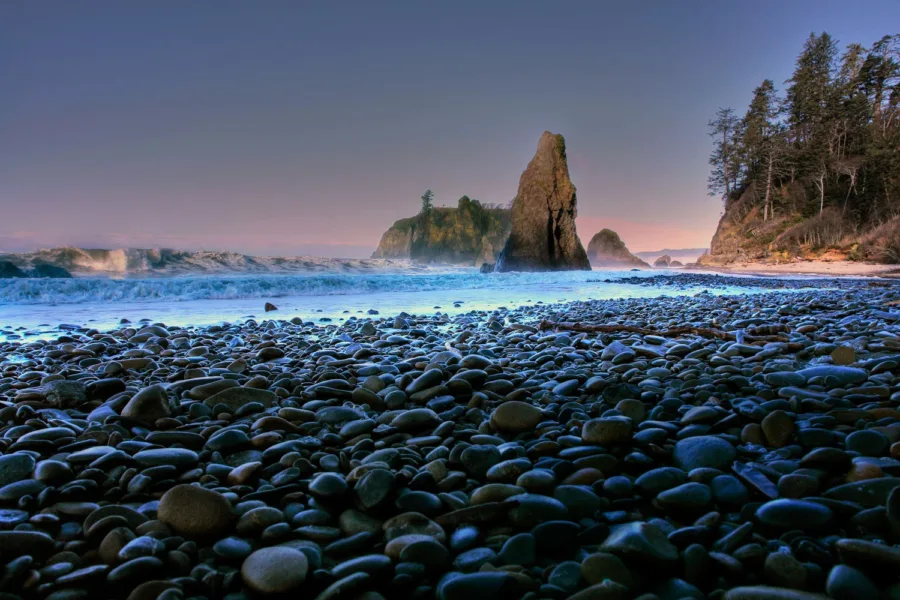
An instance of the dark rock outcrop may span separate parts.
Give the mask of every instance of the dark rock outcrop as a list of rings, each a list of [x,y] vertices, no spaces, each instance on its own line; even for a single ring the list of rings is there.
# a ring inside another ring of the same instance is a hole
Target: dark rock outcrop
[[[73,278],[70,272],[61,267],[48,264],[39,264],[34,266],[28,275],[29,277],[40,278]]]
[[[635,252],[634,255],[649,263],[662,255],[669,255],[673,260],[677,260],[683,263],[691,263],[696,262],[697,258],[706,252],[708,252],[708,248],[693,248],[671,249],[666,248],[656,251],[649,251]]]
[[[577,212],[576,190],[569,177],[564,137],[545,130],[539,141],[537,151],[521,177],[517,194],[512,205],[512,225],[510,234],[497,262],[496,271],[590,270],[590,263],[576,232],[575,219]]]
[[[21,269],[9,261],[0,262],[0,279],[17,278],[22,278],[27,277],[27,274]]]
[[[495,263],[488,263],[486,262],[481,265],[480,269],[480,273],[484,274],[488,274],[493,272],[495,268]]]
[[[0,261],[0,279],[17,278],[71,278],[72,276],[65,268],[47,264],[37,264],[31,270],[26,271],[9,261]]]
[[[668,268],[672,261],[671,257],[667,255],[663,255],[656,259],[654,263],[654,267],[661,268]]]
[[[616,267],[620,268],[629,267],[650,267],[647,263],[631,253],[627,248],[616,232],[609,229],[603,229],[592,237],[587,249],[587,255],[593,267]]]
[[[417,216],[396,221],[384,234],[372,258],[393,258],[408,259],[422,263],[442,263],[479,265],[486,262],[493,263],[509,234],[510,228],[510,210],[503,208],[491,208],[483,206],[479,201],[464,196],[459,200],[457,208],[435,207],[426,215],[421,213]]]
[[[711,242],[709,252],[698,258],[697,264],[703,266],[716,266],[739,262],[764,262],[771,263],[788,262],[798,259],[853,260],[895,264],[900,263],[900,216],[882,220],[867,220],[842,206],[851,190],[837,194],[836,204],[820,210],[818,191],[808,178],[801,178],[796,181],[774,187],[772,191],[773,201],[778,210],[773,214],[767,214],[760,199],[764,197],[764,192],[753,183],[740,195],[729,199]],[[847,182],[839,179],[830,190],[840,189]]]

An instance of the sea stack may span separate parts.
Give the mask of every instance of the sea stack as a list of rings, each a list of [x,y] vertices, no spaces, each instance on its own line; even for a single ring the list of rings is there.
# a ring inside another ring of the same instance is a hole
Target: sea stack
[[[649,267],[650,265],[631,253],[627,248],[616,232],[609,229],[603,229],[594,235],[588,245],[587,254],[592,266],[597,267],[616,268]]]
[[[511,217],[511,232],[497,261],[496,272],[519,271],[591,270],[590,262],[576,232],[575,219],[577,212],[576,190],[569,177],[564,137],[545,130],[539,141],[537,152],[521,176],[517,194],[512,204]]]

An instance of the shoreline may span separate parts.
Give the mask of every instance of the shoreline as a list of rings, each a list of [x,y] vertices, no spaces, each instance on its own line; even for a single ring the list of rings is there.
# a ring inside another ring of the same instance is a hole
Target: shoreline
[[[26,554],[59,596],[84,597],[84,579],[64,574],[86,569],[93,593],[120,598],[139,584],[195,596],[238,597],[244,587],[324,598],[343,588],[378,600],[402,595],[468,600],[501,588],[512,597],[567,597],[613,589],[620,598],[677,588],[679,596],[719,597],[734,584],[708,560],[682,561],[682,556],[777,545],[796,529],[832,562],[894,555],[878,539],[894,539],[900,465],[900,282],[832,279],[832,287],[784,295],[788,280],[764,279],[766,291],[734,295],[698,294],[566,302],[446,315],[361,316],[337,324],[263,319],[223,326],[186,327],[129,323],[106,333],[75,329],[40,344],[0,343],[0,557],[4,563]],[[732,558],[748,579],[766,578],[764,561]],[[648,560],[667,567],[659,579],[643,577]],[[813,577],[816,566],[796,561],[792,568]],[[694,273],[686,278],[713,283],[726,278]],[[152,549],[152,555],[123,550],[126,546]],[[880,506],[888,518],[868,518]],[[268,587],[287,580],[290,590]],[[812,578],[811,593],[825,584]]]
[[[688,271],[704,271],[768,276],[775,275],[812,275],[842,277],[873,277],[896,278],[900,277],[900,265],[896,264],[892,265],[849,261],[799,260],[785,263],[771,263],[754,261],[738,262],[722,265],[698,265],[684,268]]]
[[[617,272],[614,278],[606,278],[604,271],[583,272],[583,278],[573,281],[563,278],[543,284],[536,290],[534,281],[522,286],[491,285],[489,276],[476,276],[485,287],[379,291],[368,294],[355,293],[282,295],[276,287],[263,294],[256,288],[249,289],[252,295],[229,297],[170,298],[152,297],[141,299],[122,296],[100,297],[93,301],[14,303],[0,304],[0,341],[50,339],[61,325],[96,329],[102,332],[116,329],[122,319],[133,322],[163,322],[170,326],[201,328],[216,324],[238,323],[248,318],[280,321],[296,319],[321,323],[342,323],[350,318],[378,314],[392,316],[402,311],[431,317],[438,311],[451,317],[474,310],[487,311],[502,307],[518,309],[537,304],[554,305],[567,301],[620,298],[651,299],[657,294],[687,296],[705,291],[727,295],[775,290],[805,289],[822,286],[837,288],[855,284],[847,278],[807,278],[783,276],[755,277],[674,269],[653,274]],[[263,306],[268,301],[279,307],[277,312],[265,313]],[[152,289],[143,284],[138,290],[145,294]],[[82,290],[99,297],[98,289]],[[64,286],[73,280],[60,280]]]

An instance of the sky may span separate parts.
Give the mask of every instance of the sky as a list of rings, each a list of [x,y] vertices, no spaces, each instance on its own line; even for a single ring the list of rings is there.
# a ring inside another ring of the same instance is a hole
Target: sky
[[[706,125],[718,106],[733,106],[742,114],[756,85],[771,77],[781,90],[808,33],[826,30],[841,43],[870,43],[900,29],[900,0],[608,1],[457,0],[453,2],[390,1],[182,0],[5,0],[0,8],[0,251],[64,245],[234,250],[254,254],[368,255],[393,221],[417,213],[423,190],[433,189],[436,205],[454,205],[462,194],[490,203],[508,203],[544,129],[566,136],[571,177],[578,190],[578,233],[585,245],[603,226],[616,230],[632,251],[708,246],[721,212],[721,200],[705,194],[710,146]]]

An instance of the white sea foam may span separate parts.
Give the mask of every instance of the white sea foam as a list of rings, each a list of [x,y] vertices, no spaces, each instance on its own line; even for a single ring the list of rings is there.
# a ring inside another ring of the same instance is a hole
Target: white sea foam
[[[311,273],[316,272],[361,273],[379,271],[420,272],[427,268],[404,261],[384,259],[348,259],[306,256],[280,257],[254,256],[231,252],[215,251],[184,251],[169,249],[90,249],[71,247],[61,247],[25,253],[0,254],[0,261],[9,261],[25,270],[39,264],[48,264],[61,267],[77,275],[101,274],[122,276],[177,275],[216,274]]]
[[[397,271],[369,273],[310,273],[287,275],[212,275],[181,277],[138,277],[82,276],[69,279],[22,279],[0,280],[0,342],[58,338],[62,324],[84,325],[104,331],[116,328],[123,318],[133,323],[143,319],[179,326],[196,326],[239,321],[261,313],[265,300],[274,302],[280,310],[272,316],[285,320],[298,319],[339,323],[352,318],[365,318],[370,314],[395,315],[403,311],[413,314],[430,314],[437,310],[452,315],[474,310],[489,311],[497,308],[592,299],[630,298],[693,294],[704,290],[703,286],[644,286],[616,281],[622,277],[655,275],[660,271],[629,272],[625,271],[479,274],[473,268],[425,269],[410,266],[406,272]],[[716,295],[752,291],[747,288],[717,286],[709,291]]]
[[[446,291],[529,286],[579,284],[598,279],[598,272],[480,274],[473,269],[436,269],[421,273],[398,273],[352,274],[334,273],[287,275],[216,275],[181,277],[118,278],[100,277],[77,277],[70,279],[14,279],[0,280],[0,303],[18,305],[100,302],[104,303],[254,298],[276,298],[292,296],[357,295],[398,292]],[[605,272],[603,278],[622,276],[627,272]]]

